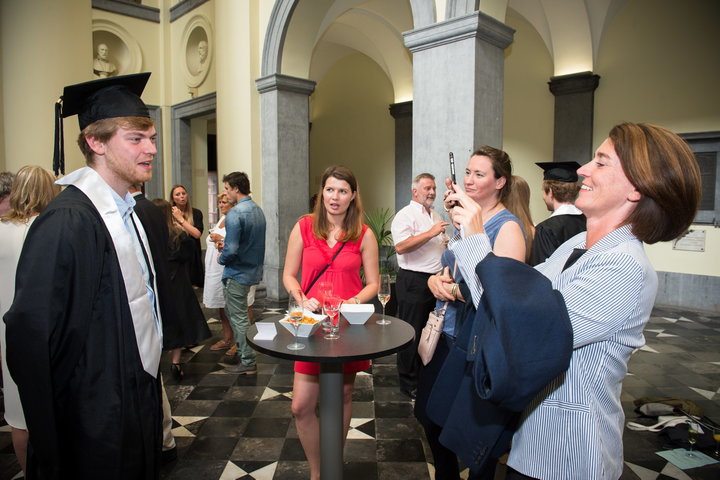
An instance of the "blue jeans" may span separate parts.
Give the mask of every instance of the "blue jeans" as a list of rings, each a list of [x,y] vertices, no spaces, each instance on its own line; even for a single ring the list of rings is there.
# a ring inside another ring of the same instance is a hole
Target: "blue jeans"
[[[248,344],[246,338],[246,333],[249,325],[247,296],[251,286],[242,284],[230,278],[227,278],[223,280],[224,289],[225,308],[229,322],[234,334],[235,340],[238,346],[237,352],[243,365],[255,365],[255,352]]]

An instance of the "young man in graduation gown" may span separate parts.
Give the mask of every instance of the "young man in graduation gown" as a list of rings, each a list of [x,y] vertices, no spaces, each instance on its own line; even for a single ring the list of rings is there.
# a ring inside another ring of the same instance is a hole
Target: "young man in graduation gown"
[[[548,209],[552,213],[550,217],[536,226],[529,264],[534,266],[543,262],[563,243],[577,234],[586,230],[586,218],[579,209],[574,206],[574,202],[578,195],[580,187],[577,171],[581,166],[576,162],[541,162],[535,164],[544,170],[542,189],[543,189],[543,199]]]
[[[162,338],[161,321],[152,256],[143,226],[133,212],[134,200],[128,192],[129,184],[151,179],[156,137],[156,131],[146,106],[139,97],[149,77],[149,73],[98,80],[64,88],[61,107],[56,109],[56,143],[62,145],[62,117],[78,114],[81,132],[78,142],[88,165],[57,181],[66,188],[45,210],[29,231],[17,269],[15,301],[4,318],[7,325],[8,365],[19,390],[29,430],[27,479],[158,479],[162,416],[158,373]],[[62,147],[56,148],[56,172],[62,169]]]

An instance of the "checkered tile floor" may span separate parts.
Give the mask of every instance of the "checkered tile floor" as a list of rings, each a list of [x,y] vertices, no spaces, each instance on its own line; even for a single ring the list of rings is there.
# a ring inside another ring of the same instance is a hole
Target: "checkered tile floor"
[[[173,429],[178,447],[178,460],[163,468],[161,479],[258,480],[283,480],[306,479],[309,473],[291,415],[290,406],[293,373],[291,362],[258,354],[258,375],[244,376],[223,373],[225,353],[210,351],[209,346],[221,336],[220,322],[209,320],[214,338],[183,354],[185,377],[178,385],[169,376],[169,357],[164,356],[162,366],[173,413]],[[633,399],[646,396],[675,396],[693,400],[708,416],[720,422],[720,315],[656,307],[645,331],[647,345],[633,355],[628,376],[624,382],[622,398],[628,420],[635,420]],[[376,360],[369,371],[358,375],[353,396],[353,419],[345,450],[345,479],[433,479],[430,455],[421,428],[412,415],[412,403],[398,389],[394,355]],[[671,448],[657,433],[631,431],[625,429],[625,467],[622,480],[720,479],[720,464],[682,471],[654,453]],[[9,427],[0,427],[0,479],[21,478],[12,450]],[[256,318],[276,312],[258,299]],[[495,478],[504,479],[504,470],[500,466]],[[207,319],[217,313],[207,311]]]

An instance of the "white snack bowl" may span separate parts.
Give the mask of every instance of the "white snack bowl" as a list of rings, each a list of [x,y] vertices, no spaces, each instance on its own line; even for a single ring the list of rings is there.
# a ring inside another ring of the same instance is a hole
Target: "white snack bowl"
[[[299,324],[297,336],[300,337],[308,337],[315,333],[321,325],[325,315],[312,313],[314,312],[304,311],[303,315],[317,320],[314,324],[304,323]],[[295,331],[293,324],[285,317],[278,322],[285,327],[290,333],[294,335]]]
[[[360,325],[365,324],[370,317],[374,312],[374,304],[343,304],[340,311],[348,322],[353,325]]]

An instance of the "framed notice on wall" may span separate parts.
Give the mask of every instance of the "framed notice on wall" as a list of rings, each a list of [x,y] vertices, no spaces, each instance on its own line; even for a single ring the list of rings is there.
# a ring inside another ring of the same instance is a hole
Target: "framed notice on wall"
[[[673,243],[673,250],[690,251],[697,251],[701,252],[705,251],[706,230],[696,230],[690,229],[687,233],[677,239]]]

